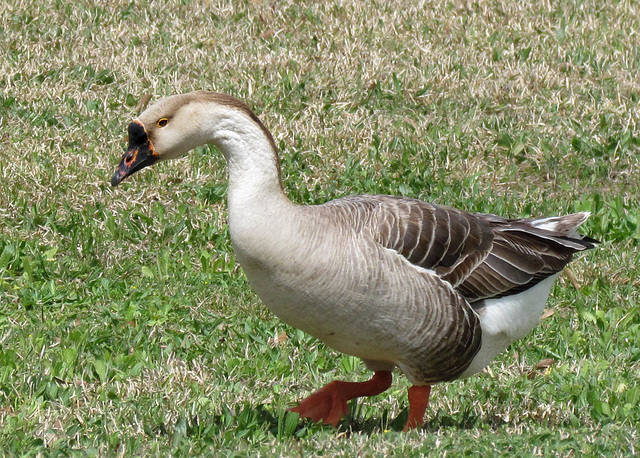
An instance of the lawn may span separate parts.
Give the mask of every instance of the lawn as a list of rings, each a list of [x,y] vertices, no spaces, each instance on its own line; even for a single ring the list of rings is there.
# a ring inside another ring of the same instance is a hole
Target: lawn
[[[639,454],[640,442],[640,206],[640,6],[634,1],[390,1],[130,1],[8,0],[0,4],[0,446],[5,455],[148,455],[163,454],[399,456],[484,454],[587,456]],[[407,381],[399,374],[388,392],[352,404],[350,416],[336,429],[299,420],[285,409],[331,380],[366,380],[369,374],[357,359],[334,352],[312,338],[278,321],[259,301],[234,258],[226,224],[226,171],[223,159],[214,148],[200,148],[185,159],[143,171],[114,189],[108,183],[125,147],[126,127],[149,99],[198,89],[222,91],[246,100],[272,132],[281,152],[285,191],[295,202],[313,204],[352,194],[372,193],[404,195],[468,210],[514,217],[543,216],[588,210],[593,213],[583,230],[603,244],[578,258],[556,284],[540,327],[503,353],[488,369],[473,378],[435,386],[424,429],[405,434],[400,431],[407,414]]]

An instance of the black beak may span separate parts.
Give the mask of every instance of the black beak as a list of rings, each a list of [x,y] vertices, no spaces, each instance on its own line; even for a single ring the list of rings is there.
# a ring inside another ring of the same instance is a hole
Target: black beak
[[[146,132],[143,124],[139,120],[132,121],[128,127],[129,137],[129,143],[127,151],[124,154],[111,180],[111,185],[115,187],[124,179],[142,169],[153,164],[159,160],[159,156],[156,152]]]

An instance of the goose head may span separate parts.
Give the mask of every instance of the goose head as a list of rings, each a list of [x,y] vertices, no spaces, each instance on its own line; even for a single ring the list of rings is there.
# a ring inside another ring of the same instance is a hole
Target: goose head
[[[190,93],[171,96],[159,100],[134,119],[128,126],[129,144],[111,180],[112,186],[116,186],[127,177],[158,162],[182,157],[197,146],[211,143],[216,145],[228,159],[228,148],[224,146],[250,136],[252,132],[265,139],[269,148],[275,156],[275,147],[271,135],[245,103],[227,95],[205,91],[196,91]]]

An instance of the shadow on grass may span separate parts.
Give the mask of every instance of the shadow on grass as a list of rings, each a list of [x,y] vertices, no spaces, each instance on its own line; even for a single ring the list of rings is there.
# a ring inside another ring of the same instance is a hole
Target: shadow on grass
[[[394,418],[390,418],[388,410],[382,410],[382,417],[354,418],[353,412],[357,413],[354,417],[360,417],[356,406],[351,406],[350,414],[340,422],[338,429],[348,434],[355,433],[361,433],[369,435],[392,431],[401,432],[408,418],[408,409],[404,409]],[[319,424],[303,419],[298,418],[298,415],[288,412],[281,412],[278,416],[261,405],[256,408],[256,411],[271,433],[278,438],[294,436],[301,437],[309,430],[322,429],[335,429],[331,426]],[[454,416],[446,414],[440,411],[430,418],[428,417],[421,430],[435,432],[442,428],[452,428],[462,430],[467,430],[475,428],[484,420],[469,409]]]
[[[372,418],[356,421],[351,418],[342,421],[341,425],[347,425],[351,431],[369,434],[374,434],[383,431],[390,431],[401,432],[403,429],[408,417],[408,409],[404,409],[394,418],[389,418],[388,411],[382,411],[382,418]],[[453,428],[463,430],[471,429],[477,426],[483,420],[470,410],[459,413],[460,414],[454,416],[438,412],[430,418],[427,412],[427,417],[422,429],[426,431],[433,432],[437,431],[442,428]]]
[[[401,432],[408,417],[408,410],[404,409],[396,418],[390,418],[388,410],[383,410],[380,417],[360,418],[357,406],[351,406],[356,418],[351,414],[340,422],[337,430],[328,425],[319,424],[299,418],[297,414],[285,411],[275,411],[269,406],[244,404],[244,405],[225,408],[222,414],[201,413],[188,417],[180,417],[172,424],[149,422],[145,427],[145,433],[150,437],[165,436],[176,447],[186,439],[205,440],[215,438],[216,442],[227,440],[231,441],[239,437],[246,437],[267,432],[279,440],[289,438],[300,438],[324,430],[331,430],[348,435],[355,434],[375,435],[385,432]],[[453,428],[463,430],[472,429],[482,422],[481,418],[469,411],[465,411],[454,416],[437,412],[432,418],[428,418],[422,429],[429,432],[435,432],[443,428]]]

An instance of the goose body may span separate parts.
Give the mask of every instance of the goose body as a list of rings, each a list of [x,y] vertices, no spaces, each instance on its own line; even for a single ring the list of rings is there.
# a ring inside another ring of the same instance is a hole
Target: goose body
[[[370,195],[346,197],[315,206],[295,205],[285,195],[281,186],[279,159],[271,134],[244,103],[222,94],[201,91],[160,99],[129,125],[129,147],[113,177],[112,185],[156,161],[179,158],[198,145],[213,144],[225,155],[229,170],[228,212],[230,232],[235,254],[251,285],[266,306],[283,321],[310,334],[337,350],[360,358],[376,374],[368,383],[333,382],[292,409],[303,416],[336,425],[345,412],[347,399],[383,392],[391,383],[391,371],[398,367],[414,385],[409,391],[410,411],[406,429],[421,425],[431,385],[478,373],[510,344],[530,332],[538,322],[554,280],[576,253],[594,247],[595,241],[576,232],[576,228],[586,220],[588,212],[542,219],[507,219],[492,215],[470,213],[405,197]]]

